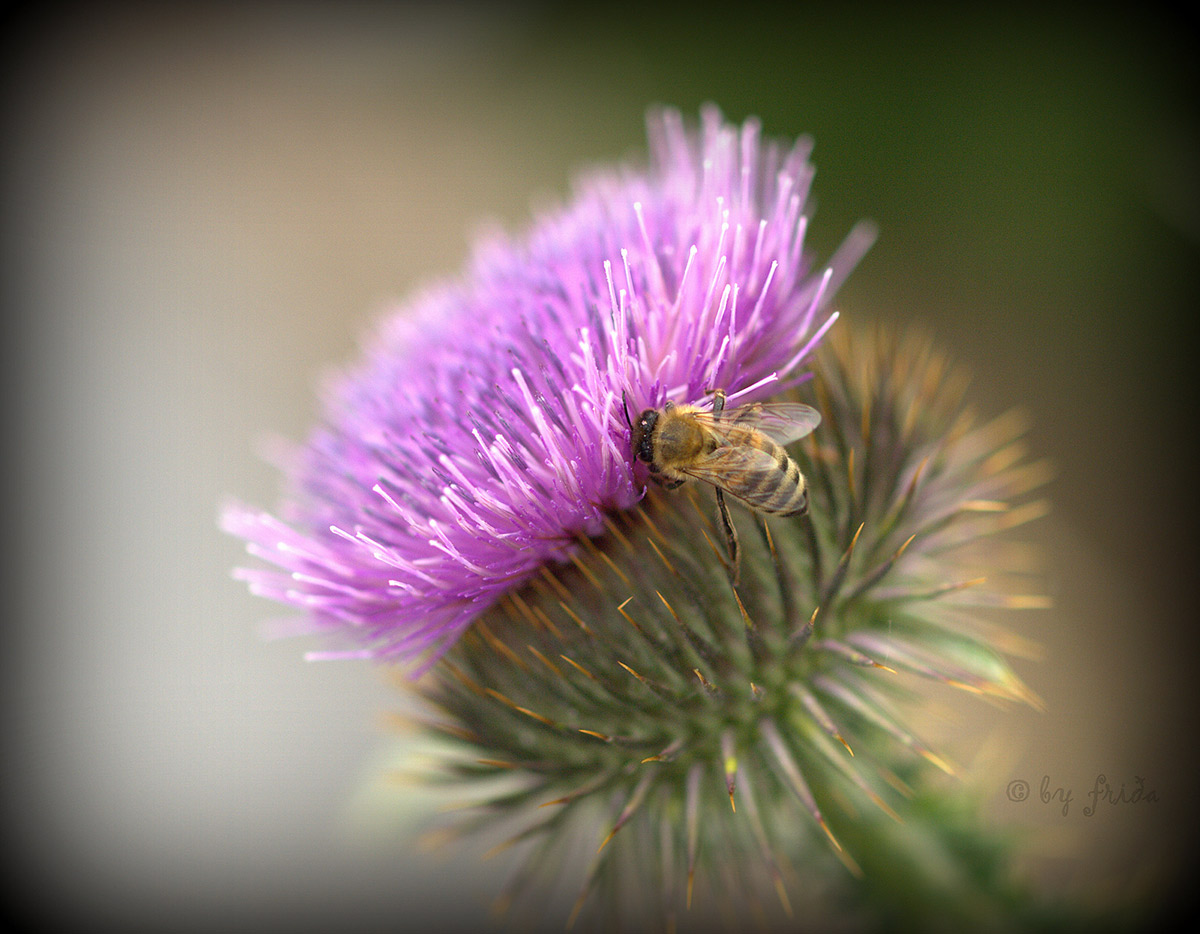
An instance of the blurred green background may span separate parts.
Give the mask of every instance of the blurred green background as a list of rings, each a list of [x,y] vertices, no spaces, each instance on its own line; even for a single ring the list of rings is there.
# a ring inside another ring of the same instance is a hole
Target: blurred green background
[[[376,799],[386,743],[378,715],[400,701],[368,666],[301,664],[304,642],[261,643],[255,627],[277,611],[228,579],[242,549],[214,531],[217,503],[228,494],[271,506],[278,478],[254,447],[264,433],[302,438],[315,413],[319,373],[352,355],[363,328],[424,282],[459,270],[477,225],[490,217],[519,230],[533,206],[561,199],[581,166],[643,154],[646,108],[717,102],[732,121],[757,114],[769,135],[815,137],[817,208],[809,242],[826,257],[858,218],[874,218],[882,236],[839,295],[843,321],[917,322],[976,373],[971,399],[991,415],[1017,404],[1033,416],[1032,449],[1054,460],[1053,516],[1028,532],[1045,548],[1054,611],[1031,614],[1020,630],[1046,645],[1044,661],[1018,665],[1049,711],[996,711],[968,698],[946,738],[966,763],[987,735],[1004,751],[991,819],[1035,833],[1027,870],[1039,885],[1115,903],[1143,892],[1162,899],[1187,850],[1184,830],[1193,820],[1195,604],[1190,592],[1196,512],[1190,422],[1200,220],[1197,174],[1195,25],[1190,13],[1127,8],[826,5],[783,10],[510,5],[115,5],[7,10],[3,35],[3,228],[17,427],[13,568],[20,584],[5,687],[11,750],[5,813],[14,905],[50,918],[146,925],[165,912],[206,927],[376,928],[483,922],[485,881],[448,893],[447,875],[501,870],[430,862],[403,842],[361,841],[362,798]],[[1080,814],[1097,774],[1157,791],[1158,802]],[[1074,788],[1073,810],[1004,799],[1008,780]]]

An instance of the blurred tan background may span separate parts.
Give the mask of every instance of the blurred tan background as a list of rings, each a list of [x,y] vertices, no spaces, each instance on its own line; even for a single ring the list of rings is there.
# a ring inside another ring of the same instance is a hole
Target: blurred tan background
[[[486,905],[470,874],[501,877],[504,865],[435,864],[405,841],[362,830],[394,743],[381,721],[400,702],[380,672],[362,664],[303,664],[304,641],[263,642],[258,626],[278,611],[229,579],[243,549],[215,529],[217,506],[228,494],[272,506],[279,478],[258,454],[265,436],[304,437],[321,369],[351,357],[365,325],[426,280],[458,272],[475,228],[490,217],[520,228],[533,204],[560,197],[581,165],[644,153],[643,116],[648,105],[718,103],[734,121],[757,113],[770,135],[814,134],[819,208],[809,237],[825,257],[860,216],[877,220],[882,238],[840,295],[844,320],[918,321],[976,373],[972,399],[992,414],[1018,403],[1032,413],[1034,450],[1055,460],[1054,516],[1029,532],[1046,546],[1053,612],[1031,613],[1021,629],[1046,645],[1047,659],[1018,666],[1049,710],[1000,712],[968,699],[952,736],[967,763],[984,737],[999,738],[1004,760],[991,807],[995,819],[1039,834],[1028,870],[1041,883],[1113,900],[1160,883],[1182,862],[1183,830],[1194,817],[1194,486],[1190,478],[1199,215],[1191,25],[1162,13],[976,12],[823,9],[768,16],[557,12],[531,5],[429,7],[350,4],[72,8],[68,13],[8,14],[3,42],[4,273],[14,424],[10,569],[18,586],[4,669],[5,827],[11,906],[53,920],[152,928],[165,917],[192,929],[402,930],[485,923]],[[1157,792],[1158,802],[1081,811],[1098,775]],[[1042,777],[1075,793],[1069,815],[1036,799]],[[1029,801],[1006,800],[1008,781],[1029,781]]]

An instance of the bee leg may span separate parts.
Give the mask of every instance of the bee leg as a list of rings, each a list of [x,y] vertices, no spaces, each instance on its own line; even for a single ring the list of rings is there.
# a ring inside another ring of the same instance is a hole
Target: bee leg
[[[757,412],[761,411],[762,403],[752,403],[743,406],[736,410],[736,414],[730,417],[734,423],[753,419]],[[704,394],[714,396],[712,411],[713,416],[721,414],[724,410],[727,394],[723,389],[707,389]]]
[[[672,490],[677,488],[683,484],[686,478],[669,478],[665,477],[660,469],[653,463],[648,466],[648,476],[653,482],[667,490]]]
[[[715,492],[720,523],[726,539],[729,556],[728,568],[732,585],[737,587],[739,576],[739,549],[737,533],[730,516],[725,501],[722,489],[718,486]],[[712,411],[714,415],[720,414],[724,409],[726,394],[724,390],[719,388],[707,391],[714,396]]]
[[[739,546],[737,533],[732,521],[721,488],[716,488],[716,500],[721,527],[726,539],[729,556],[727,567],[729,573],[731,585],[737,587],[739,579]]]

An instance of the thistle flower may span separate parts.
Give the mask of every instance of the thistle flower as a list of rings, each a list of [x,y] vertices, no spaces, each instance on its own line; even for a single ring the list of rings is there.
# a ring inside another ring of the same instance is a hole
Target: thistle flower
[[[569,565],[548,565],[489,609],[417,689],[431,707],[430,730],[448,744],[436,781],[460,782],[480,801],[450,824],[451,835],[501,827],[522,850],[517,873],[497,904],[539,914],[565,884],[575,904],[563,911],[599,930],[708,929],[718,918],[737,931],[754,915],[767,927],[791,913],[793,901],[861,875],[857,913],[871,885],[887,893],[879,911],[893,923],[937,920],[942,929],[975,928],[1009,899],[1002,848],[964,828],[965,811],[936,779],[956,771],[910,724],[923,679],[1002,701],[1039,703],[1002,658],[1026,647],[979,608],[1040,606],[1043,599],[1004,590],[1005,570],[1021,567],[995,535],[1041,514],[1043,503],[1021,501],[1046,478],[1044,465],[1023,460],[1021,420],[1010,415],[979,426],[961,403],[962,382],[923,338],[839,332],[819,351],[816,378],[803,398],[826,416],[822,427],[793,450],[810,483],[810,517],[764,520],[745,509],[732,510],[743,548],[741,584],[731,585],[708,487],[650,492],[638,510],[606,515],[604,536],[581,539]],[[587,865],[569,868],[580,847],[593,853]]]
[[[739,931],[746,911],[787,914],[819,885],[887,878],[888,852],[918,880],[970,849],[958,920],[969,923],[990,907],[996,858],[986,841],[966,845],[930,774],[955,771],[910,722],[909,705],[922,678],[1001,700],[1037,703],[1002,657],[1022,645],[976,610],[978,605],[1028,606],[1041,600],[995,590],[996,573],[1013,564],[992,538],[1041,510],[1018,502],[1043,479],[1040,467],[1024,464],[1012,418],[975,427],[942,357],[916,339],[841,336],[821,348],[818,375],[803,397],[825,420],[793,453],[809,483],[810,517],[764,520],[740,507],[732,511],[741,544],[740,575],[730,573],[709,486],[644,491],[645,475],[634,464],[627,410],[703,401],[707,390],[725,389],[730,404],[801,397],[802,368],[835,319],[829,300],[873,236],[861,226],[818,274],[804,251],[809,145],[764,142],[754,121],[731,128],[710,108],[693,132],[671,111],[650,118],[651,164],[587,176],[569,206],[540,218],[527,238],[483,244],[462,280],[433,289],[381,326],[362,361],[331,386],[323,425],[291,458],[291,491],[279,518],[241,506],[227,509],[222,523],[275,568],[240,571],[255,591],[301,611],[308,627],[333,639],[332,655],[400,660],[428,673],[411,687],[430,710],[428,732],[444,747],[438,779],[462,782],[483,804],[450,824],[454,834],[504,828],[521,851],[517,872],[499,904],[543,909],[566,884],[569,920],[601,929],[700,926],[722,915]],[[880,828],[879,819],[908,821],[901,836]],[[938,893],[923,902],[951,911]],[[575,872],[580,846],[592,853]]]
[[[484,611],[547,564],[571,559],[579,538],[602,534],[609,515],[635,506],[643,490],[632,469],[622,398],[639,407],[701,400],[706,389],[725,388],[733,405],[779,391],[797,379],[798,368],[837,316],[825,310],[836,287],[872,239],[866,227],[854,232],[823,272],[815,275],[804,249],[805,202],[812,174],[807,140],[787,148],[761,139],[757,122],[731,127],[710,107],[695,133],[671,110],[650,117],[650,168],[599,172],[582,180],[570,205],[539,219],[525,240],[495,239],[479,248],[464,279],[433,289],[380,327],[361,362],[331,385],[323,425],[290,459],[293,490],[279,517],[238,505],[225,510],[223,528],[247,540],[250,552],[277,567],[239,572],[255,592],[302,611],[304,628],[329,635],[334,648],[316,655],[433,661]]]

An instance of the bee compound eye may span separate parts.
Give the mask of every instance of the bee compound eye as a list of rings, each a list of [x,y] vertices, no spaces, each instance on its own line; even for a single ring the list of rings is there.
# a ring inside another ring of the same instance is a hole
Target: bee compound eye
[[[654,459],[652,447],[652,432],[658,418],[658,411],[651,409],[647,409],[641,413],[634,431],[635,457],[647,463],[651,463]]]

